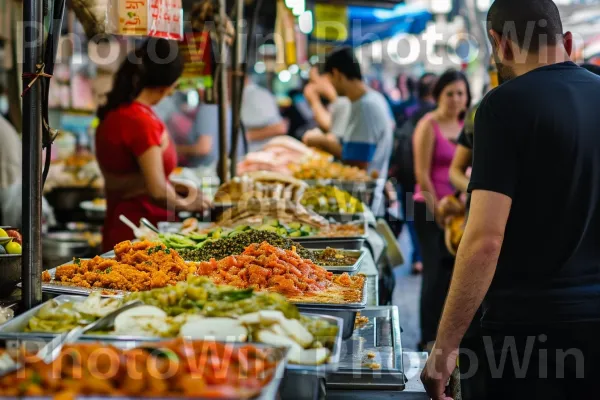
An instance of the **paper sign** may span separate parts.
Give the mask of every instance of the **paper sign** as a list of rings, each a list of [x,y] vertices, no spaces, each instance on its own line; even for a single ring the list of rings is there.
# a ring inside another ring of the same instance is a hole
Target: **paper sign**
[[[108,14],[110,18],[108,25],[108,31],[116,34],[136,36],[149,36],[160,37],[168,39],[179,40],[183,40],[183,12],[181,0],[111,0],[108,4],[109,10]]]
[[[314,7],[314,20],[315,28],[312,35],[317,39],[332,41],[338,41],[342,42],[347,40],[348,36],[348,10],[347,6],[339,5],[323,4],[317,3]]]

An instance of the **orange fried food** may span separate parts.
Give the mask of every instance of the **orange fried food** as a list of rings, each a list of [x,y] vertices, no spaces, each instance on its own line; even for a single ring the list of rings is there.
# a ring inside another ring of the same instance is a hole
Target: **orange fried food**
[[[347,274],[335,276],[330,272],[306,259],[302,259],[296,252],[275,247],[266,242],[259,244],[252,244],[239,256],[230,256],[218,261],[213,259],[208,262],[199,263],[197,269],[197,275],[209,276],[217,284],[228,284],[233,286],[278,292],[295,299],[318,296],[326,292],[337,292],[337,303],[361,301],[362,293],[362,288],[364,281],[364,276],[358,276],[352,277]]]
[[[98,288],[129,291],[141,291],[173,285],[180,281],[186,280],[189,275],[195,273],[195,266],[185,263],[175,250],[167,249],[163,244],[145,241],[134,243],[127,241],[115,245],[115,259],[107,259],[97,256],[90,260],[75,260],[74,263],[58,267],[55,276],[55,281],[87,288]],[[49,281],[49,274],[43,276],[44,281]]]
[[[247,399],[256,396],[273,378],[279,357],[269,349],[261,350],[252,345],[236,347],[232,344],[226,344],[208,341],[187,341],[177,339],[172,341],[147,345],[144,349],[136,348],[127,350],[94,343],[65,345],[56,360],[49,365],[32,356],[25,357],[25,367],[19,371],[0,378],[0,396],[51,396],[65,400],[79,396],[164,397]]]

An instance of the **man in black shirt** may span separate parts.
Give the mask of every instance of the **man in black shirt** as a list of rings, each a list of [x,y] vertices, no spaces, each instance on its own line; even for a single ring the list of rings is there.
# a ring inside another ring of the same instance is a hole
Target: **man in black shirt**
[[[551,0],[496,0],[488,14],[489,34],[502,84],[486,96],[476,113],[473,168],[469,189],[472,195],[468,223],[458,252],[453,279],[441,321],[435,346],[422,377],[432,399],[445,399],[444,386],[455,365],[461,340],[484,296],[482,321],[487,358],[479,361],[479,366],[488,370],[487,399],[598,399],[598,387],[592,380],[600,376],[600,210],[600,113],[597,108],[600,98],[600,78],[571,62],[572,34],[563,32],[558,9]]]

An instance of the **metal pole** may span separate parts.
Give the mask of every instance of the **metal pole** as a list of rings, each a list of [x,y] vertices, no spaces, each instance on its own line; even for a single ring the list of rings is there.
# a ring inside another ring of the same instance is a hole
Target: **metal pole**
[[[25,309],[29,309],[41,303],[42,299],[41,284],[41,274],[42,270],[41,257],[41,210],[42,186],[41,177],[42,173],[41,164],[42,134],[41,111],[41,82],[37,80],[26,93],[23,97],[23,138],[22,155],[24,163],[22,185],[22,211],[23,215],[22,226],[23,241],[22,260],[22,275],[23,305]],[[42,53],[43,29],[42,0],[24,0],[23,5],[23,74],[29,74],[36,73],[37,65],[41,63]]]
[[[244,84],[243,79],[245,75],[242,67],[244,65],[244,50],[242,42],[244,17],[244,0],[236,0],[236,22],[234,50],[232,60],[233,68],[232,91],[232,97],[231,101],[232,105],[231,144],[231,163],[230,168],[232,177],[237,175],[238,149],[240,130],[241,117],[240,113],[241,107],[242,89]]]
[[[225,25],[227,20],[226,7],[226,0],[219,0],[219,5],[220,23],[218,27],[217,26],[220,50],[219,57],[220,70],[218,80],[218,88],[219,122],[219,151],[218,174],[222,184],[228,182],[228,177],[227,162],[228,158],[227,151],[227,109],[226,105],[228,100],[227,91],[227,47],[225,29]]]

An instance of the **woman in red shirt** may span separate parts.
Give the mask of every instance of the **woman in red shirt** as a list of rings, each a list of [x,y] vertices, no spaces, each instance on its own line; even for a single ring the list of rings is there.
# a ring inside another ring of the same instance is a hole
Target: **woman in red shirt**
[[[112,90],[108,95],[106,104],[98,109],[99,124],[96,134],[96,155],[106,183],[107,210],[103,234],[103,249],[108,252],[118,243],[132,238],[132,231],[119,220],[121,213],[136,223],[144,216],[155,224],[161,221],[174,220],[176,210],[201,211],[210,205],[197,189],[189,188],[182,192],[168,181],[168,177],[177,165],[177,157],[175,148],[162,121],[157,117],[151,108],[172,91],[183,70],[183,63],[175,42],[154,38],[146,41],[141,47],[130,53],[117,72]],[[184,198],[178,191],[186,194]]]

